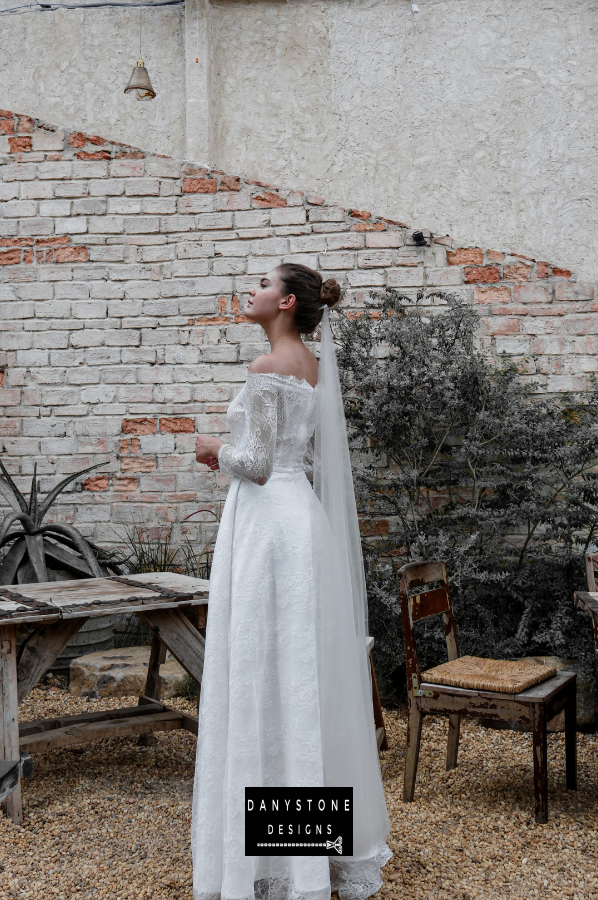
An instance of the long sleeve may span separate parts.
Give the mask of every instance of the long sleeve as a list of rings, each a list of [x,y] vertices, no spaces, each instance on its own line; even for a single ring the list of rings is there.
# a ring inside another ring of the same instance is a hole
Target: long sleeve
[[[218,462],[222,473],[241,477],[263,486],[269,479],[273,469],[277,431],[277,393],[276,386],[266,385],[259,378],[260,383],[255,384],[253,379],[247,383],[248,390],[245,402],[246,432],[243,448],[238,449],[227,443],[220,446],[218,453]]]

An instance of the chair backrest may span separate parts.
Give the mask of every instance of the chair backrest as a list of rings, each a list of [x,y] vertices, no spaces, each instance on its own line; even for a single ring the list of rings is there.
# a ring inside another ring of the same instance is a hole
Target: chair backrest
[[[458,641],[445,567],[441,561],[427,561],[406,564],[399,571],[399,581],[406,662],[408,690],[410,694],[413,689],[413,675],[417,677],[417,683],[421,683],[421,674],[413,630],[414,623],[431,615],[443,614],[449,661],[460,656]]]
[[[585,559],[587,586],[588,592],[596,592],[596,572],[598,569],[598,553],[594,553],[592,554],[586,554]]]

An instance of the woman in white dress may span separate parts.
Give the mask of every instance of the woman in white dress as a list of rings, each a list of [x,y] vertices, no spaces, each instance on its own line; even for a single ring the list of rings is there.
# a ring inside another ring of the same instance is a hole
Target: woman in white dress
[[[258,289],[252,290],[243,315],[264,327],[272,350],[250,363],[246,383],[228,407],[229,443],[209,435],[197,437],[196,460],[232,476],[215,546],[211,575],[192,817],[193,900],[327,900],[335,889],[343,900],[365,900],[382,887],[380,869],[392,855],[386,843],[390,830],[375,738],[366,637],[365,586],[342,403],[327,310],[341,298],[339,284],[304,266],[284,263],[262,278]],[[353,787],[353,856],[245,856],[244,807],[245,787]],[[321,322],[320,365],[304,344],[300,334],[312,334]],[[305,473],[314,469],[314,489]]]

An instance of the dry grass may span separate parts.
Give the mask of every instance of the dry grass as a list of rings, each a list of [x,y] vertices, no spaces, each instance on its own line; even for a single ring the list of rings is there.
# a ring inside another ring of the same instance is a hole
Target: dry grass
[[[474,724],[465,723],[458,770],[449,774],[444,771],[446,722],[441,718],[425,720],[415,803],[402,804],[401,793],[406,722],[403,713],[391,711],[385,713],[391,748],[380,758],[393,827],[390,843],[395,855],[383,871],[385,883],[378,897],[400,900],[464,900],[471,898],[569,898],[575,900],[598,898],[598,735],[579,735],[579,791],[573,794],[564,790],[564,744],[562,735],[549,735],[550,782],[548,826],[533,824],[532,756],[530,735],[485,730]],[[19,828],[0,818],[0,900],[143,900],[191,900],[191,860],[189,842],[195,739],[186,732],[160,733],[154,747],[139,747],[135,738],[106,741],[40,754],[34,759],[35,775],[24,783],[25,823]],[[73,698],[56,683],[33,691],[22,706],[22,720],[126,705],[131,700]],[[194,705],[182,699],[172,703],[191,711]]]

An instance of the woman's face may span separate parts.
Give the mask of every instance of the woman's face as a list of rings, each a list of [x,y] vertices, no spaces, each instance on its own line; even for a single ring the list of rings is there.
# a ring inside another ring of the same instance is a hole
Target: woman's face
[[[277,317],[282,310],[290,309],[295,301],[294,295],[283,295],[283,285],[276,268],[266,275],[261,278],[259,287],[250,290],[246,307],[243,312],[245,317],[262,324]]]

